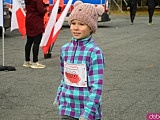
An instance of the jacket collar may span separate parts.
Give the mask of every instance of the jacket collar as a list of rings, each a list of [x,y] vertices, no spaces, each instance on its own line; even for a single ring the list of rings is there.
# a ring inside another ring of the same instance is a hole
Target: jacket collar
[[[82,46],[86,44],[90,41],[92,40],[92,36],[91,35],[87,38],[82,39],[78,39],[78,40],[73,37],[72,36],[72,41],[74,45]]]

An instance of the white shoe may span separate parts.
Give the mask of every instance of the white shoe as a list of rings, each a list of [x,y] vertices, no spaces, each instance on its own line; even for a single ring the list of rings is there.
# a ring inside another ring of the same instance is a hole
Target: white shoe
[[[129,24],[133,25],[135,23],[131,21],[131,23]]]
[[[44,65],[39,62],[35,62],[37,63],[32,63],[31,68],[45,68],[45,65]]]
[[[24,61],[23,67],[31,67],[32,63],[31,61]]]
[[[154,23],[150,22],[148,24],[149,26],[153,24]]]

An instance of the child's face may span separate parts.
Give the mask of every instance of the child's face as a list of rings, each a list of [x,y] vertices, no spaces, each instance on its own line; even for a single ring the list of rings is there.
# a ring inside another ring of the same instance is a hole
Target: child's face
[[[89,37],[91,35],[92,31],[90,27],[84,23],[78,20],[73,20],[72,22],[71,20],[70,30],[73,37],[77,39],[81,39]]]

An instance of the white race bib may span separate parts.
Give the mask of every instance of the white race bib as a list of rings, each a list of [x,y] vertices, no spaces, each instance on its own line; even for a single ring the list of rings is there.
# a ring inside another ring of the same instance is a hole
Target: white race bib
[[[64,63],[64,80],[67,85],[78,87],[87,87],[87,83],[86,70],[86,65],[84,64],[73,64],[65,62]]]

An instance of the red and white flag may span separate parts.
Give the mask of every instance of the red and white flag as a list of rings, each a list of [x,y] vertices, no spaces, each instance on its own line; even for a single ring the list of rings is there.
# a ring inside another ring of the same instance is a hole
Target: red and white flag
[[[61,28],[63,24],[65,18],[71,5],[73,0],[69,0],[66,6],[61,15],[57,21],[56,23],[56,20],[57,14],[54,14],[58,12],[58,9],[60,0],[57,0],[55,5],[52,10],[52,12],[47,25],[41,41],[40,46],[41,46],[44,53],[44,54],[48,54],[47,53],[51,45],[55,42],[57,38]]]
[[[18,1],[19,0],[13,0],[12,11],[11,26],[11,31],[15,29],[19,29],[19,31],[24,37],[26,33],[25,24],[25,17],[26,15],[22,7]]]
[[[49,49],[47,46],[47,48],[45,47],[48,41],[51,41],[53,32],[53,29],[55,25],[56,21],[57,14],[59,5],[59,1],[61,0],[57,0],[57,1],[52,10],[50,17],[46,26],[45,31],[42,37],[42,39],[40,45],[41,46],[44,53],[44,54],[48,54],[47,53]]]
[[[0,0],[0,26],[3,26],[3,0]]]

